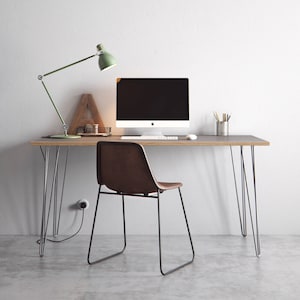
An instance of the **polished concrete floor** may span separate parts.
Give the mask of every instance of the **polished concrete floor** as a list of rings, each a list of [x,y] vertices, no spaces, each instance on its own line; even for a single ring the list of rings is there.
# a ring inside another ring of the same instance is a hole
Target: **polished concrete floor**
[[[25,299],[40,299],[44,300],[53,299],[71,300],[84,299],[103,299],[107,300],[122,299],[138,300],[159,299],[169,300],[182,299],[300,299],[300,236],[261,236],[262,255],[259,259],[255,258],[252,237],[243,238],[239,236],[194,236],[194,243],[196,254],[194,263],[168,276],[161,276],[159,271],[157,241],[155,236],[129,236],[126,253],[100,264],[89,266],[86,262],[88,236],[80,236],[60,244],[48,243],[44,257],[40,258],[38,254],[38,247],[35,242],[36,238],[31,236],[0,236],[0,299],[4,300]],[[184,237],[180,236],[167,236],[163,245],[165,250],[164,260],[167,264],[185,259],[189,255],[179,255],[182,251],[189,254]],[[106,237],[103,242],[104,250],[117,245],[118,238]],[[95,243],[97,252],[100,244],[97,237]]]

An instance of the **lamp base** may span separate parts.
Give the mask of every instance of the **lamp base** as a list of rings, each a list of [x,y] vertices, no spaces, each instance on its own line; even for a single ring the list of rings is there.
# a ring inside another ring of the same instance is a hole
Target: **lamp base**
[[[62,134],[58,135],[53,135],[49,136],[50,138],[59,139],[74,139],[81,138],[81,136],[77,135],[67,135]]]

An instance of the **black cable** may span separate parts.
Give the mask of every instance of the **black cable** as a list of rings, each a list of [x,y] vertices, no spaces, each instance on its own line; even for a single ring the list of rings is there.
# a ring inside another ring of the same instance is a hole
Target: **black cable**
[[[77,231],[69,236],[63,239],[59,240],[57,240],[46,238],[46,240],[50,242],[57,243],[63,242],[72,238],[76,236],[80,231],[82,227],[84,219],[84,209],[82,209],[82,217],[80,225]],[[39,244],[40,244],[40,238],[39,240],[35,241]]]

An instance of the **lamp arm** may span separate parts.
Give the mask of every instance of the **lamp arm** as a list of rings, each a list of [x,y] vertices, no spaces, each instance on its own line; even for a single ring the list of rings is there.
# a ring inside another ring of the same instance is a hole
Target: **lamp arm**
[[[47,73],[41,76],[43,77],[47,76],[62,70],[74,65],[75,65],[91,58],[95,57],[95,56],[99,54],[96,54],[92,55],[82,59],[75,62],[62,67]]]
[[[42,79],[40,79],[43,86],[53,106],[57,114],[58,115],[63,126],[64,134],[67,135],[68,126],[64,120],[62,116],[54,102],[51,95],[50,94],[45,84]]]
[[[62,135],[55,135],[50,137],[61,138],[76,138],[81,136],[75,135],[68,135],[68,126],[64,120],[62,116],[54,102],[51,95],[48,90],[42,78],[52,74],[67,68],[85,61],[92,58],[96,56],[99,56],[99,62],[98,62],[100,70],[103,70],[108,68],[116,64],[114,58],[108,53],[104,51],[102,45],[100,44],[96,46],[97,50],[97,53],[89,56],[85,58],[79,60],[67,65],[54,70],[43,75],[39,75],[38,78],[41,82],[43,86],[43,87],[47,94],[63,126],[64,133],[63,137]]]
[[[68,132],[68,126],[64,120],[60,112],[54,102],[51,95],[46,86],[43,80],[43,77],[47,76],[62,70],[77,64],[87,60],[94,57],[99,53],[92,55],[77,61],[62,67],[47,73],[43,75],[39,75],[38,78],[41,82],[52,104],[63,126],[64,134],[66,136],[68,135],[67,130]]]

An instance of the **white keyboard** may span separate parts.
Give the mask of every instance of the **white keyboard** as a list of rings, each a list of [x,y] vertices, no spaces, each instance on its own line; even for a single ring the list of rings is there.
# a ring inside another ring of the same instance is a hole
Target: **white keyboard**
[[[178,136],[168,136],[160,135],[156,136],[150,135],[151,136],[145,135],[139,135],[135,136],[131,135],[127,135],[125,136],[121,136],[121,139],[124,140],[178,140]]]

